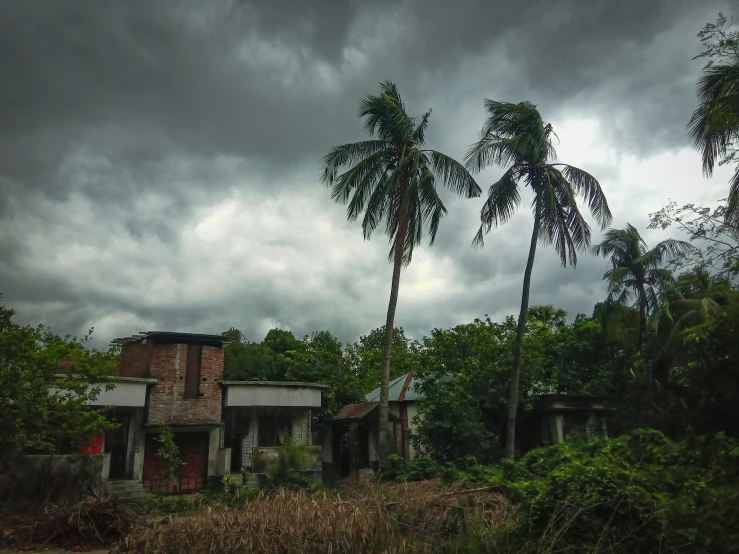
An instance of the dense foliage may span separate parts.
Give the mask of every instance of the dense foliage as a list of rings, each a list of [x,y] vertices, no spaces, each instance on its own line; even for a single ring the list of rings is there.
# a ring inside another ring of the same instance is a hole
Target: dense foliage
[[[85,348],[89,335],[80,340],[75,337],[59,337],[43,326],[22,326],[12,321],[14,311],[0,304],[0,470],[9,459],[23,451],[44,453],[51,452],[64,452],[87,444],[90,438],[110,426],[103,413],[87,406],[88,401],[97,397],[102,387],[108,386],[101,379],[117,372],[118,356],[113,352]]]

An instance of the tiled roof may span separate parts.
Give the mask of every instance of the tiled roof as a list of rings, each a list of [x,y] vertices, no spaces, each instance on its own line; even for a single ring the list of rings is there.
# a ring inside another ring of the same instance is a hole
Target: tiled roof
[[[380,403],[376,402],[366,402],[368,403],[352,404],[343,407],[335,416],[334,420],[359,420],[363,418],[373,410]]]
[[[418,381],[414,371],[401,376],[390,382],[389,387],[389,402],[415,401],[420,399],[420,396],[416,389],[416,385]],[[366,395],[367,401],[379,401],[380,395],[380,388],[378,388]]]

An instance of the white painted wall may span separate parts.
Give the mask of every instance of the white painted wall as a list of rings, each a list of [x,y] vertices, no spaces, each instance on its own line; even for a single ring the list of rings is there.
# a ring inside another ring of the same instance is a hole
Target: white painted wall
[[[321,390],[316,388],[270,385],[230,385],[225,385],[226,407],[253,406],[284,407],[321,407]]]
[[[417,409],[416,402],[406,402],[407,409],[408,425],[408,430],[414,434],[417,426],[414,420],[417,413]],[[409,455],[410,459],[415,458],[415,450],[412,443],[409,442]]]
[[[94,401],[88,401],[86,405],[101,406],[140,407],[145,407],[147,383],[135,382],[121,382],[109,383],[113,386],[112,390],[106,390],[107,383],[103,382],[102,383],[93,385],[88,385],[88,394],[94,389],[98,389],[99,393]],[[56,387],[50,387],[50,392],[53,393],[61,390],[62,395],[66,389],[59,389]]]

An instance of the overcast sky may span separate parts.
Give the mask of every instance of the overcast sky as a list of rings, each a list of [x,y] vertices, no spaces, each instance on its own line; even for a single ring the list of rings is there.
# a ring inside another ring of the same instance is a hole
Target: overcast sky
[[[401,1],[367,0],[141,1],[4,0],[0,8],[0,291],[20,322],[49,324],[55,332],[81,334],[94,325],[97,344],[145,330],[220,332],[234,325],[255,341],[276,325],[301,335],[326,328],[348,342],[384,323],[391,278],[387,240],[381,233],[364,243],[359,223],[346,223],[344,206],[334,205],[318,178],[321,157],[331,146],[366,138],[356,107],[362,95],[377,92],[382,79],[396,82],[410,111],[420,114],[432,107],[428,145],[461,159],[484,121],[483,99],[534,102],[560,138],[558,158],[595,174],[606,192],[617,227],[629,222],[645,230],[649,214],[668,202],[712,202],[726,195],[728,171],[719,171],[711,181],[702,178],[699,157],[688,145],[685,127],[695,103],[694,85],[703,62],[690,60],[701,48],[695,33],[721,11],[730,16],[730,3],[711,0]],[[526,199],[518,216],[488,236],[484,250],[470,248],[483,199],[461,200],[445,196],[448,210],[434,247],[420,247],[402,277],[396,324],[415,337],[488,314],[497,320],[517,311],[532,222]],[[552,250],[539,249],[534,269],[531,304],[552,303],[576,315],[604,298],[605,260],[582,254],[576,270],[562,268]],[[484,192],[503,170],[493,168],[477,177]],[[664,237],[644,230],[649,242]]]

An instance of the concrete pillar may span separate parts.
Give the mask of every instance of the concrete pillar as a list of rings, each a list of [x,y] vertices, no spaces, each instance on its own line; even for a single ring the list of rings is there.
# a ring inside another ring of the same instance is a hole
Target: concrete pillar
[[[139,429],[136,439],[136,445],[133,458],[132,472],[131,477],[133,480],[141,482],[143,479],[143,471],[146,440],[146,431],[143,429]]]
[[[552,444],[558,444],[564,442],[563,429],[563,415],[553,415],[549,417],[550,427],[551,440]]]

